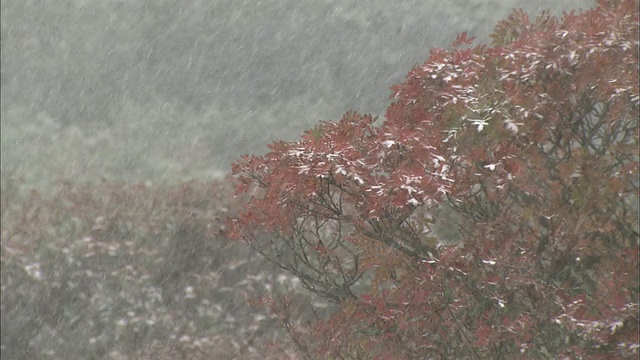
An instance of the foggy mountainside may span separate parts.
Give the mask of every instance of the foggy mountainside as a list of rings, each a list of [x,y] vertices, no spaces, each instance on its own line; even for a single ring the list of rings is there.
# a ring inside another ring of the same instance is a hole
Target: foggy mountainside
[[[307,308],[295,309],[295,323],[312,320],[312,305],[321,317],[332,310],[330,305],[301,288],[298,279],[263,261],[244,244],[233,244],[225,235],[224,217],[234,215],[241,200],[231,196],[232,188],[225,181],[231,164],[244,154],[264,154],[273,140],[292,140],[322,120],[339,120],[348,109],[384,118],[392,85],[403,82],[410,69],[426,60],[432,47],[448,47],[462,31],[477,37],[476,42],[487,43],[496,22],[507,17],[513,8],[522,8],[533,16],[548,8],[554,14],[595,5],[593,0],[550,1],[454,0],[359,1],[353,0],[223,0],[209,1],[7,0],[1,2],[1,36],[0,177],[2,189],[2,357],[8,359],[145,359],[263,358],[258,344],[290,340],[273,314],[248,304],[276,291],[286,292],[309,303]]]
[[[59,177],[89,180],[105,178],[132,181],[159,181],[192,178],[207,178],[229,170],[229,163],[244,153],[264,153],[266,144],[276,139],[290,140],[319,120],[338,119],[348,108],[382,116],[390,93],[388,87],[401,81],[410,68],[426,59],[430,48],[446,46],[463,30],[485,42],[496,21],[506,16],[514,6],[536,14],[549,6],[557,14],[569,9],[590,7],[593,1],[400,1],[391,6],[385,1],[176,1],[56,1],[2,1],[2,108],[2,177],[17,176],[38,187]]]

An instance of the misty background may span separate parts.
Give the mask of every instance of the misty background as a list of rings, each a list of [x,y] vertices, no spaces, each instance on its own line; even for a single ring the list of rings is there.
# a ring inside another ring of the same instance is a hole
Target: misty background
[[[515,6],[534,14],[549,7],[556,15],[565,10],[591,7],[594,1],[479,1],[421,1],[289,0],[143,1],[65,0],[53,2],[41,0],[6,0],[1,3],[1,172],[3,181],[11,179],[27,186],[43,188],[64,177],[82,181],[110,180],[169,182],[190,178],[207,179],[229,172],[229,164],[245,153],[264,154],[268,143],[276,139],[293,140],[320,120],[339,120],[347,109],[383,116],[392,85],[402,82],[412,67],[426,61],[431,47],[447,47],[463,30],[485,42],[497,21],[506,17]]]

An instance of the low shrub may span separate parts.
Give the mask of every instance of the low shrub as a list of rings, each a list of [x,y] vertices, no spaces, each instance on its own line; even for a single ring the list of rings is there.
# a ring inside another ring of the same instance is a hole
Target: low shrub
[[[233,213],[239,200],[230,196],[230,185],[225,181],[206,183],[193,181],[172,186],[132,185],[105,182],[97,185],[80,185],[69,182],[61,183],[52,194],[44,195],[35,191],[25,194],[16,194],[6,181],[2,194],[2,278],[1,307],[2,311],[1,356],[7,359],[36,358],[40,359],[156,358],[163,352],[180,351],[195,359],[204,354],[215,354],[223,358],[259,356],[258,344],[280,338],[282,334],[273,316],[263,309],[254,309],[246,300],[278,291],[293,291],[296,287],[294,281],[261,261],[246,247],[228,247],[228,241],[220,234],[225,216]]]

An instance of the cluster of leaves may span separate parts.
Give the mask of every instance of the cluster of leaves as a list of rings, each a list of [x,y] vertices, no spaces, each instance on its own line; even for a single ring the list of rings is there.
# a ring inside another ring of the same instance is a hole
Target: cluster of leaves
[[[176,351],[184,352],[194,359],[217,357],[259,358],[257,347],[250,344],[260,339],[269,341],[285,335],[283,331],[273,331],[278,320],[265,310],[256,311],[245,301],[245,297],[260,296],[277,289],[291,290],[296,283],[254,259],[249,248],[227,248],[228,240],[219,235],[225,215],[234,214],[238,199],[234,201],[228,181],[207,183],[191,182],[168,186],[107,183],[83,186],[63,182],[53,193],[46,196],[37,192],[18,193],[9,181],[4,181],[2,191],[1,307],[2,311],[1,355],[9,359],[31,358],[46,359],[73,358],[96,359],[104,357],[127,359],[130,354],[137,354],[137,358],[157,358]]]
[[[235,194],[252,196],[237,217],[229,218],[230,236],[247,242],[268,259],[300,278],[304,287],[337,303],[341,309],[329,319],[305,328],[287,327],[303,352],[310,356],[337,358],[578,358],[634,358],[638,356],[638,123],[639,109],[638,72],[638,2],[633,0],[600,1],[594,9],[557,18],[545,12],[533,20],[519,10],[496,26],[492,46],[473,46],[463,33],[450,50],[434,49],[426,62],[410,71],[405,82],[392,88],[394,102],[388,107],[384,123],[376,128],[373,117],[348,111],[339,122],[323,122],[294,142],[274,142],[265,157],[246,156],[232,166],[238,181]],[[445,205],[466,220],[458,230],[463,244],[454,246],[433,231],[433,210]]]

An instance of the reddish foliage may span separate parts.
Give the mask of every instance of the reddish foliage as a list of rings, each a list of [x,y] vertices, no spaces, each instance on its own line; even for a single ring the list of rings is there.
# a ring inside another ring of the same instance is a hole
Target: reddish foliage
[[[232,167],[240,182],[236,193],[254,195],[239,216],[228,221],[235,237],[244,239],[271,260],[298,276],[307,288],[340,304],[340,311],[326,321],[316,323],[304,349],[321,357],[414,358],[551,358],[556,357],[585,358],[636,357],[638,353],[638,237],[637,208],[638,184],[638,1],[599,1],[596,9],[557,18],[545,13],[533,20],[520,10],[496,26],[493,46],[459,47],[470,43],[465,33],[456,40],[453,50],[433,49],[429,60],[410,71],[405,82],[392,88],[394,102],[387,109],[385,123],[375,128],[373,117],[348,111],[339,123],[323,122],[297,142],[275,142],[264,157],[245,157]],[[431,229],[428,212],[440,204],[447,204],[473,224],[462,231],[464,246],[438,246]]]

